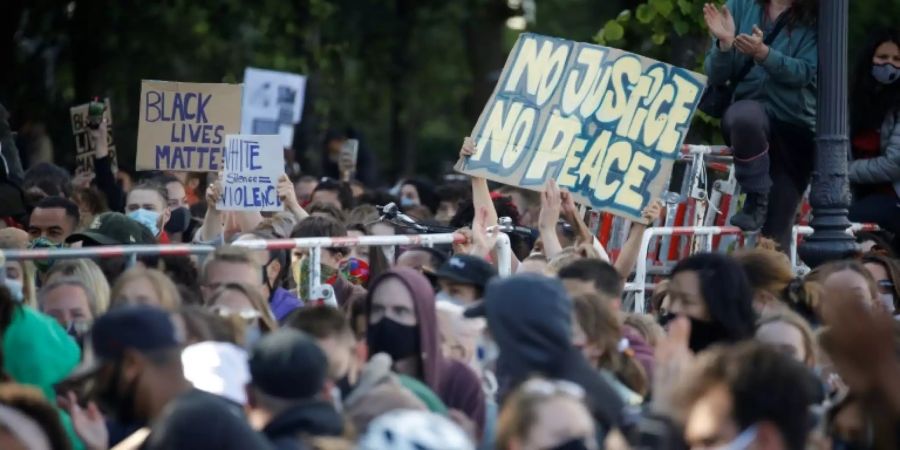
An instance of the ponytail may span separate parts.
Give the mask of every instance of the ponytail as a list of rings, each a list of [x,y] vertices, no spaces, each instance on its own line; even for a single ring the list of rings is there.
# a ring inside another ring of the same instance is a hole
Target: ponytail
[[[782,293],[782,297],[791,309],[799,314],[807,320],[814,323],[816,315],[815,311],[817,310],[820,304],[822,295],[821,285],[814,281],[805,280],[799,277],[794,277],[784,289]]]

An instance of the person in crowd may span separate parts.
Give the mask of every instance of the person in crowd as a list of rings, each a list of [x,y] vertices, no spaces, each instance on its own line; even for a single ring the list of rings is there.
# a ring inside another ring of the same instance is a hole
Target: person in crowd
[[[610,309],[601,295],[588,293],[574,296],[573,345],[580,350],[591,365],[600,371],[606,381],[617,391],[623,402],[636,406],[641,404],[650,389],[649,380],[641,364],[635,357],[628,340],[622,338],[622,326],[616,312]]]
[[[598,295],[602,305],[606,309],[618,319],[619,325],[615,328],[621,331],[617,339],[626,339],[629,353],[642,366],[647,378],[651,377],[653,373],[653,349],[639,332],[629,325],[625,324],[626,314],[622,312],[621,299],[624,294],[624,278],[616,268],[607,262],[597,258],[580,258],[560,269],[558,276],[569,295],[576,298],[582,295]],[[588,335],[593,339],[594,335]]]
[[[212,293],[206,306],[225,318],[232,318],[241,323],[243,332],[238,338],[238,342],[249,348],[264,335],[278,329],[278,323],[275,319],[266,300],[258,290],[252,286],[240,283],[225,283]]]
[[[4,286],[0,286],[0,343],[2,347],[0,354],[0,379],[32,386],[40,390],[46,400],[53,401],[57,398],[53,387],[64,379],[80,361],[81,353],[78,345],[54,319],[30,307],[15,302],[9,292]],[[59,415],[74,447],[82,449],[81,442],[76,435],[69,416],[60,410]]]
[[[70,198],[71,194],[71,177],[68,171],[51,163],[43,162],[30,167],[25,173],[22,189],[25,193],[26,199],[31,205],[35,205],[42,199],[49,196],[56,196],[66,198]]]
[[[84,229],[88,228],[96,216],[110,210],[103,195],[96,188],[90,187],[80,187],[73,190],[72,200],[78,207],[80,219],[77,229]]]
[[[247,396],[250,407],[249,417],[254,427],[261,430],[277,449],[301,449],[310,448],[304,443],[310,438],[318,436],[340,436],[343,432],[343,420],[332,403],[328,402],[323,394],[328,390],[328,359],[312,337],[296,329],[286,328],[274,332],[262,338],[251,350],[248,363],[252,380],[247,387]]]
[[[475,448],[470,438],[463,429],[447,418],[434,413],[412,410],[396,410],[383,415],[377,418],[370,423],[365,434],[360,437],[356,450],[378,450],[387,448],[429,450],[474,450]]]
[[[601,449],[595,424],[585,403],[585,392],[579,385],[566,381],[535,378],[525,382],[506,400],[499,418],[496,447],[503,450],[572,449]]]
[[[62,245],[71,234],[75,232],[80,222],[80,213],[77,205],[66,198],[54,196],[47,196],[37,203],[30,216],[27,230],[31,238],[33,247],[57,247]]]
[[[147,227],[156,238],[160,244],[166,244],[171,242],[169,235],[165,230],[165,226],[171,218],[171,211],[168,206],[168,192],[164,186],[154,181],[144,181],[135,186],[128,194],[126,202],[126,212],[128,217]]]
[[[245,349],[231,342],[216,341],[212,339],[202,339],[192,342],[191,336],[186,336],[184,349],[181,356],[185,379],[189,381],[195,388],[221,397],[242,407],[247,407],[246,387],[250,380],[250,376],[247,361],[247,353]]]
[[[67,450],[72,448],[72,443],[69,439],[59,417],[57,410],[41,394],[39,390],[27,386],[11,383],[0,383],[0,448],[13,450],[20,449],[25,450],[40,449]]]
[[[572,328],[573,309],[572,302],[559,281],[534,274],[524,274],[495,280],[488,285],[483,301],[478,305],[469,308],[464,315],[468,317],[486,317],[491,338],[499,350],[499,358],[496,362],[496,372],[501,400],[531,377],[537,375],[553,379],[562,379],[580,385],[588,396],[586,401],[593,417],[605,431],[618,427],[622,420],[624,404],[614,390],[590,364],[572,342]]]
[[[70,236],[66,241],[74,247],[80,246],[87,247],[110,245],[156,245],[156,239],[148,228],[120,213],[114,212],[108,212],[97,216],[89,228],[78,232]],[[102,258],[96,262],[108,280],[117,280],[127,267],[127,259],[123,257]],[[138,261],[145,261],[143,257],[138,257]]]
[[[306,175],[299,178],[295,183],[295,190],[297,201],[304,207],[312,202],[312,196],[318,184],[318,180],[315,176]]]
[[[542,254],[536,253],[526,257],[519,265],[517,269],[517,273],[523,273],[544,274],[548,272],[548,259]]]
[[[509,197],[511,202],[518,212],[518,223],[523,226],[534,229],[537,228],[538,219],[541,205],[540,200],[540,196],[538,192],[523,189],[508,185],[503,185],[496,190],[502,196]]]
[[[313,192],[311,200],[312,203],[321,203],[330,204],[341,210],[349,209],[353,207],[353,200],[352,193],[346,184],[334,179],[328,178],[322,178],[319,182]]]
[[[632,313],[625,315],[624,324],[626,326],[625,330],[633,329],[642,340],[652,349],[656,349],[658,344],[665,335],[665,330],[659,324],[655,317],[650,314],[642,314]],[[646,364],[644,366],[646,371]]]
[[[433,289],[437,290],[439,287],[437,281],[436,271],[447,261],[448,255],[444,252],[434,248],[422,246],[414,246],[404,250],[397,259],[396,263],[396,267],[410,268],[423,274],[431,282]]]
[[[700,355],[685,376],[680,378],[676,404],[685,421],[684,438],[689,448],[740,448],[802,450],[806,448],[811,423],[810,408],[816,396],[816,380],[803,364],[775,349],[750,341],[731,346],[718,347]]]
[[[758,323],[755,335],[757,341],[772,345],[778,350],[802,363],[810,369],[816,367],[818,353],[816,339],[808,322],[798,314],[787,310],[781,310],[763,314]]]
[[[134,267],[123,273],[112,287],[110,309],[130,305],[151,305],[165,310],[175,312],[180,306],[182,301],[176,287],[166,275],[159,270],[140,267]]]
[[[861,231],[855,232],[856,241],[860,246],[860,250],[863,254],[870,253],[878,253],[893,258],[897,258],[897,254],[900,249],[891,245],[894,234],[883,230],[870,231],[872,232]]]
[[[870,273],[874,279],[879,289],[879,298],[881,302],[888,311],[896,315],[900,307],[900,262],[896,259],[877,254],[865,254],[862,259],[863,265]]]
[[[89,330],[94,319],[103,313],[98,310],[97,301],[88,287],[80,279],[72,277],[61,277],[43,286],[38,294],[38,302],[42,312],[51,316],[74,338],[80,343]]]
[[[4,271],[4,284],[9,290],[14,301],[37,308],[36,269],[32,261],[14,261],[6,260],[4,264],[0,269]],[[23,250],[27,248],[29,241],[29,235],[25,231],[12,227],[0,229],[0,249]]]
[[[453,256],[440,266],[435,273],[440,289],[436,296],[436,301],[444,301],[463,306],[469,306],[480,300],[489,281],[497,276],[497,268],[478,256],[457,254]]]
[[[411,178],[401,182],[400,193],[400,206],[405,210],[418,206],[422,206],[427,208],[429,215],[433,215],[437,210],[439,201],[432,183],[422,178]]]
[[[711,85],[723,85],[730,81],[736,81],[730,105],[722,118],[722,135],[734,154],[736,177],[746,197],[742,209],[731,219],[731,223],[747,231],[760,229],[787,250],[796,211],[810,180],[813,164],[817,88],[816,81],[818,59],[816,24],[816,0],[730,0],[725,6],[719,7],[709,3],[704,6],[704,19],[713,39],[704,64]],[[750,71],[740,80],[734,80],[748,67]]]
[[[900,82],[900,31],[884,29],[872,32],[868,43],[859,54],[855,70],[851,100],[851,142],[852,160],[849,166],[848,177],[853,189],[854,197],[847,216],[854,222],[876,223],[896,235],[900,233],[900,156]],[[894,245],[900,242],[895,236]]]
[[[351,177],[360,181],[366,186],[377,187],[379,183],[377,161],[376,155],[368,147],[362,133],[351,126],[344,129],[331,129],[327,131],[324,141],[322,159],[322,174],[327,177],[338,179],[349,178]],[[342,172],[340,162],[343,146],[349,138],[358,140],[357,159],[355,167],[344,167],[349,169],[349,173]]]
[[[93,298],[94,302],[93,310],[96,316],[103,314],[109,308],[110,298],[110,286],[99,266],[91,260],[83,259],[73,259],[63,260],[56,262],[48,273],[45,282],[49,284],[59,278],[74,277],[80,280],[88,289],[89,295]]]
[[[19,150],[16,145],[15,134],[12,130],[9,121],[11,115],[4,105],[0,104],[0,153],[4,162],[3,164],[9,168],[4,172],[8,174],[8,178],[18,186],[24,181],[24,174],[22,160]]]
[[[360,353],[355,337],[343,312],[336,308],[325,306],[312,306],[296,310],[290,315],[286,322],[288,326],[304,332],[313,337],[328,359],[329,365],[328,376],[330,381],[339,389],[342,394],[348,393],[351,387],[357,382],[360,368],[357,360]]]
[[[795,276],[790,261],[786,255],[771,248],[759,247],[741,250],[735,253],[734,257],[743,269],[753,290],[753,307],[758,314],[762,315],[770,311],[777,311],[787,308],[800,314],[808,320],[815,320],[814,308],[820,301],[821,293],[821,286],[810,280]]]
[[[733,258],[718,253],[699,253],[680,261],[673,270],[667,291],[668,304],[662,306],[664,314],[662,320],[664,325],[677,316],[687,317],[691,322],[690,347],[692,351],[699,352],[716,343],[734,342],[752,338],[755,329],[756,315],[752,306],[753,292],[746,275],[741,267]]]
[[[331,218],[342,224],[347,223],[347,216],[343,211],[333,204],[329,203],[312,203],[306,208],[308,213],[312,216],[327,217]]]
[[[345,309],[351,304],[364,301],[366,290],[361,286],[351,283],[341,272],[341,263],[350,253],[347,247],[322,248],[320,260],[321,264],[321,278],[320,282],[329,284],[333,287],[336,300],[339,306]],[[291,238],[332,237],[347,237],[347,230],[342,224],[331,218],[323,217],[308,217],[299,223],[291,234]],[[297,284],[303,300],[310,300],[308,289],[309,284],[308,249],[296,249],[294,255],[298,260],[299,267],[295,270],[297,277]]]
[[[819,283],[822,287],[823,291],[834,297],[839,297],[845,299],[854,299],[870,307],[875,307],[887,310],[881,302],[878,287],[872,275],[860,262],[852,260],[838,260],[821,265],[806,276],[807,280]],[[825,305],[824,300],[816,306],[816,323],[822,323]]]
[[[452,219],[457,213],[462,203],[468,200],[471,194],[467,186],[461,183],[447,183],[436,188],[435,193],[439,201],[437,209],[434,218],[437,222],[444,225],[448,225]]]
[[[441,351],[433,291],[427,279],[416,271],[406,268],[398,268],[387,272],[374,281],[366,299],[368,320],[367,341],[370,354],[386,353],[392,357],[395,371],[422,381],[432,389],[449,408],[461,411],[483,431],[485,416],[485,401],[480,381],[474,372],[463,363],[446,358]]]
[[[171,242],[190,242],[191,232],[195,227],[187,200],[187,193],[185,185],[176,175],[165,174],[156,178],[155,181],[166,189],[167,197],[167,202],[166,206],[170,215],[163,228]]]
[[[221,397],[194,389],[185,378],[181,357],[183,342],[169,312],[147,305],[135,305],[114,309],[97,319],[91,333],[91,343],[94,359],[80,368],[76,376],[94,380],[99,389],[96,396],[107,408],[105,412],[120,423],[134,423],[147,424],[151,429],[139,448],[150,450],[180,448],[205,449],[269,449],[269,443],[251,429],[239,408]]]

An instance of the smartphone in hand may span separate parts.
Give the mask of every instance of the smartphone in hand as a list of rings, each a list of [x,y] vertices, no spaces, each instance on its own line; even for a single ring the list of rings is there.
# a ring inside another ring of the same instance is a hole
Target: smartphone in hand
[[[358,159],[359,141],[356,139],[347,139],[342,145],[338,162],[341,173],[355,172]]]

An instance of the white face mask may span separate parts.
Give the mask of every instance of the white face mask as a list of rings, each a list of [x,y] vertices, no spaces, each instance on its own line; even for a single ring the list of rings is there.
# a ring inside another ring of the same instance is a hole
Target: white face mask
[[[887,311],[892,314],[895,312],[894,295],[890,293],[883,293],[879,295],[883,304]]]
[[[435,297],[435,301],[442,301],[450,303],[455,305],[462,306],[466,306],[460,300],[452,296],[445,291],[439,291]]]
[[[21,281],[17,280],[6,279],[4,282],[5,285],[9,290],[14,301],[21,303],[24,299],[23,284]]]

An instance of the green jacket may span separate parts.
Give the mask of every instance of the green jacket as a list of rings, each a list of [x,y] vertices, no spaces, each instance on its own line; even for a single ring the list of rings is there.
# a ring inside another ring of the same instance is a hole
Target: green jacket
[[[815,27],[788,24],[784,26],[772,44],[766,59],[755,64],[750,72],[736,87],[734,100],[756,100],[764,105],[769,116],[780,121],[807,127],[811,131],[815,129],[817,84],[817,33]],[[707,54],[704,67],[710,84],[722,84],[736,75],[750,58],[733,48],[725,53],[718,48],[718,40],[714,39]],[[764,20],[764,9],[754,0],[728,0],[727,5],[734,18],[737,35],[743,34],[752,35],[753,26],[757,25],[767,35],[775,25],[773,20]]]
[[[53,386],[67,377],[80,361],[81,353],[77,344],[53,318],[26,306],[16,308],[10,325],[2,335],[3,355],[3,370],[16,382],[33,386],[40,389],[52,404],[56,405],[56,397]],[[85,448],[75,434],[69,416],[60,409],[60,417],[73,445],[73,449],[77,450]]]
[[[429,411],[443,415],[448,414],[448,409],[436,394],[426,385],[417,379],[405,375],[399,374],[397,376],[402,386],[410,391],[424,403],[428,407]]]

